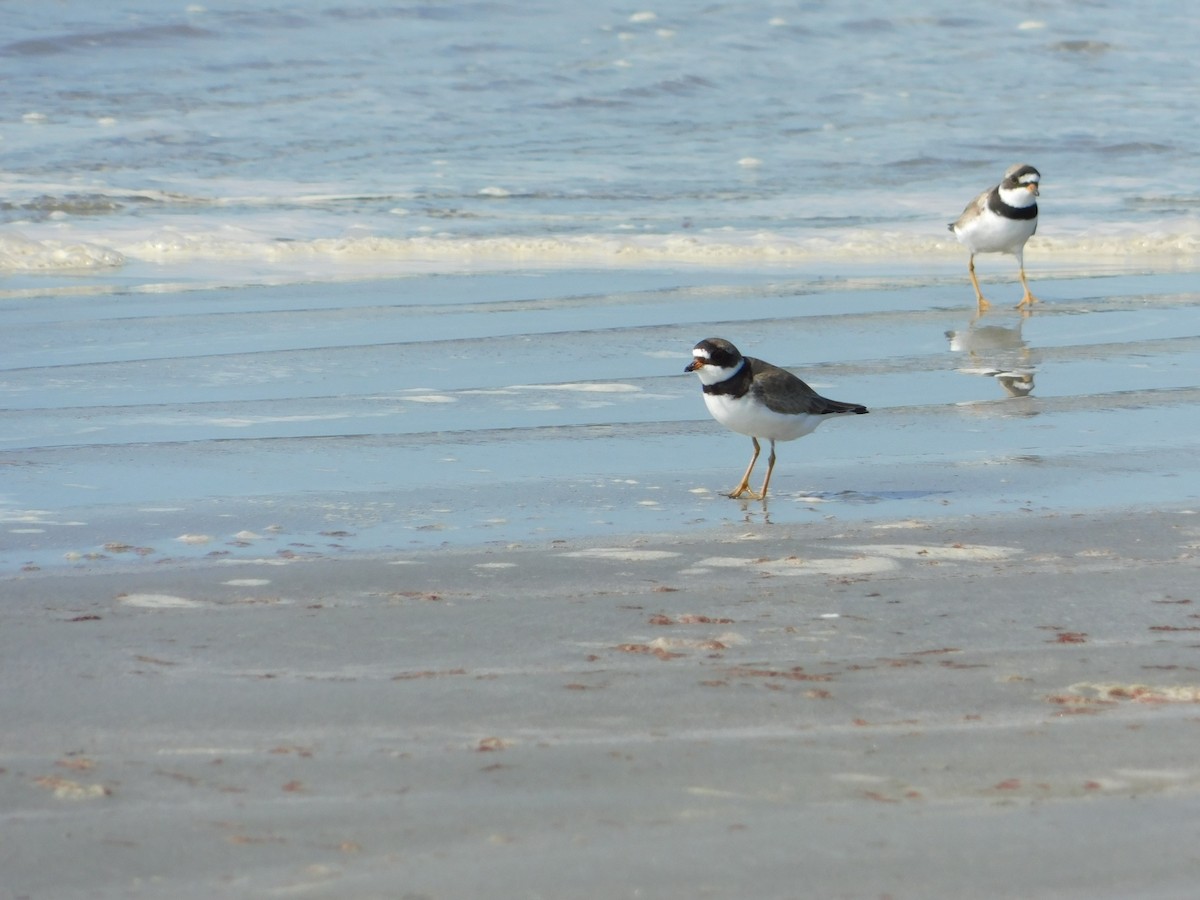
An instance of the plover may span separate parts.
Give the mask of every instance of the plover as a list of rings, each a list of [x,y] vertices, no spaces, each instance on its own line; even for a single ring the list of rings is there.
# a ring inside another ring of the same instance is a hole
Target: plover
[[[685,372],[696,372],[703,385],[703,396],[710,414],[719,422],[734,431],[751,437],[754,449],[750,462],[739,484],[728,496],[735,498],[746,496],[758,500],[766,497],[776,457],[775,441],[790,441],[811,433],[829,416],[846,413],[865,414],[869,410],[863,405],[831,400],[821,396],[802,380],[788,371],[756,358],[743,356],[733,344],[721,338],[709,338],[694,345],[692,362],[685,368]],[[749,480],[760,453],[759,438],[768,439],[771,445],[767,471],[760,492],[753,492],[749,486]]]
[[[978,309],[982,311],[990,305],[981,292],[975,272],[974,257],[977,253],[1009,253],[1016,257],[1024,295],[1017,308],[1027,308],[1037,301],[1029,289],[1023,264],[1023,249],[1026,242],[1036,232],[1038,211],[1036,199],[1039,193],[1040,172],[1029,164],[1015,164],[1006,171],[1000,184],[981,193],[967,206],[960,217],[948,226],[960,242],[970,250],[969,274],[977,296]]]

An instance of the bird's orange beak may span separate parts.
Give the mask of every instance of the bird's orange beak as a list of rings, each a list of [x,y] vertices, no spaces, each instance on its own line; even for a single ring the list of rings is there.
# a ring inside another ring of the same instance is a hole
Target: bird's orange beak
[[[1039,185],[1035,182],[1034,182],[1027,185],[1027,189],[1035,196],[1040,196]]]
[[[703,360],[697,357],[692,360],[685,368],[685,373],[690,373],[702,367],[705,363]]]

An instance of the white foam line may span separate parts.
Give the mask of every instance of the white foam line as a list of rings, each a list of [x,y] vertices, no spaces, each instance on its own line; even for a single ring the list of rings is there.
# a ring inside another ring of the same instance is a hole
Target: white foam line
[[[711,557],[695,563],[697,567],[725,568],[750,567],[775,575],[797,576],[814,575],[833,577],[878,574],[897,569],[900,564],[889,558],[867,556],[852,558],[839,558],[763,560],[759,558],[725,557]]]
[[[611,559],[625,561],[650,561],[677,557],[681,554],[676,552],[655,550],[634,550],[623,548],[591,548],[587,549],[560,554],[565,557],[574,558]]]
[[[931,560],[942,561],[995,561],[1008,559],[1025,551],[1018,548],[979,545],[943,546],[894,544],[892,545],[869,545],[853,546],[846,548],[864,553],[876,554],[896,559]]]
[[[166,594],[128,594],[118,598],[121,605],[150,609],[192,609],[206,606],[203,602]]]
[[[510,386],[512,390],[553,390],[604,393],[623,393],[642,392],[641,388],[634,385],[623,383],[596,383],[572,383],[517,385]]]

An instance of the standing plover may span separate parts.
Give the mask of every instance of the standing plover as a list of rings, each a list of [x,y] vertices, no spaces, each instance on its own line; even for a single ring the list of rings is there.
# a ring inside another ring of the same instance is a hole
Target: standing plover
[[[1016,164],[1007,169],[1000,184],[981,193],[967,206],[960,217],[948,226],[960,242],[970,250],[969,274],[976,293],[979,311],[988,308],[989,304],[982,294],[975,272],[974,257],[977,253],[1009,253],[1016,257],[1019,267],[1019,277],[1024,289],[1024,295],[1017,308],[1030,307],[1038,299],[1030,292],[1023,265],[1023,247],[1036,230],[1038,213],[1037,202],[1040,177],[1038,170],[1027,164]]]
[[[775,442],[793,440],[812,432],[829,416],[844,413],[864,414],[869,411],[865,406],[831,400],[819,395],[806,383],[788,371],[753,357],[744,357],[732,343],[720,338],[711,338],[694,345],[692,362],[685,368],[685,372],[696,372],[703,385],[703,396],[708,410],[717,421],[736,432],[751,436],[754,449],[752,458],[739,484],[728,496],[736,499],[745,495],[757,500],[765,498],[776,459]],[[749,486],[750,476],[760,453],[759,437],[770,440],[771,447],[766,475],[760,492],[754,493]]]

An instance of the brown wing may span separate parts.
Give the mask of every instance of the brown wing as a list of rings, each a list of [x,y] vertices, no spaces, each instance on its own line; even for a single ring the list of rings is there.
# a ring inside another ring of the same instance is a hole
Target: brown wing
[[[801,379],[788,371],[755,358],[747,357],[753,377],[751,391],[772,411],[784,414],[802,414],[817,415],[852,412],[862,414],[868,411],[864,406],[832,400],[821,396]]]
[[[977,216],[986,209],[988,200],[990,194],[998,189],[994,187],[982,192],[977,196],[965,207],[963,212],[957,220],[948,226],[952,232],[968,220]]]

